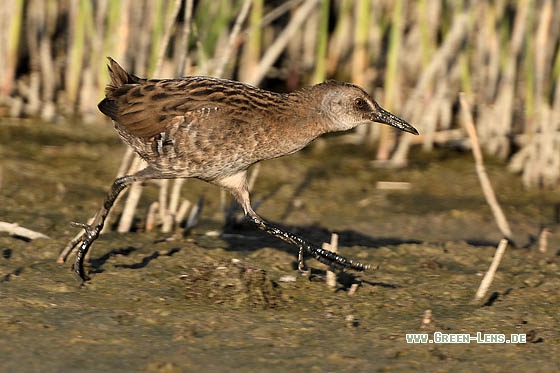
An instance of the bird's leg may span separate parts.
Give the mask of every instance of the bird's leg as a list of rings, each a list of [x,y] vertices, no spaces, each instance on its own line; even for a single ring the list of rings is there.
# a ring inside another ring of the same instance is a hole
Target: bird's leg
[[[299,247],[298,263],[298,267],[302,272],[303,268],[303,251],[305,251],[312,255],[319,261],[334,268],[339,269],[346,268],[361,271],[369,269],[370,265],[352,261],[335,253],[312,244],[306,241],[298,236],[283,230],[267,222],[258,216],[255,212],[251,210],[246,214],[252,222],[260,229],[271,235],[279,238],[289,243]]]
[[[90,224],[78,223],[73,223],[73,225],[78,226],[84,229],[84,233],[80,236],[72,240],[63,251],[71,251],[77,246],[76,259],[73,269],[77,276],[84,282],[88,279],[84,270],[84,259],[92,244],[98,237],[104,225],[105,220],[117,197],[125,188],[134,182],[152,178],[156,176],[151,168],[146,168],[132,175],[129,175],[118,178],[114,181],[110,190],[102,206],[98,211]]]
[[[286,242],[299,247],[298,264],[298,268],[303,269],[303,255],[304,251],[309,253],[314,256],[317,260],[332,267],[340,269],[347,268],[362,271],[370,268],[369,265],[356,262],[338,255],[335,253],[312,244],[293,234],[271,224],[267,222],[258,216],[251,207],[246,178],[246,171],[242,171],[237,173],[212,182],[229,190],[244,209],[246,215],[258,228],[271,235],[279,238]]]

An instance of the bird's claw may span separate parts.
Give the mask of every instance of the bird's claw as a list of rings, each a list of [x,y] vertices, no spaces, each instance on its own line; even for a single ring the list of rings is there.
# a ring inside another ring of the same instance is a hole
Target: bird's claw
[[[71,222],[70,224],[76,227],[78,227],[84,229],[84,232],[77,242],[78,245],[80,242],[84,243],[87,241],[85,240],[90,241],[88,245],[88,246],[99,236],[100,228],[96,226],[90,224],[77,222]]]
[[[83,285],[89,278],[85,273],[84,267],[84,263],[85,257],[92,243],[96,240],[100,233],[101,227],[97,225],[75,222],[71,222],[71,225],[81,228],[85,231],[74,240],[70,243],[73,247],[77,247],[76,260],[73,266],[73,271],[82,282]]]
[[[82,228],[86,229],[90,226],[89,225],[85,223],[75,222],[74,221],[69,223],[73,226]]]

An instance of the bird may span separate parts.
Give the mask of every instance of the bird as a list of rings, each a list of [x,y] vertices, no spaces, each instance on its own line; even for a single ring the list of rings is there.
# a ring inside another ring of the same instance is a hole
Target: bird
[[[389,125],[417,136],[418,131],[404,120],[383,109],[368,93],[357,85],[331,80],[288,93],[277,93],[236,81],[203,76],[192,76],[170,79],[146,79],[130,74],[113,59],[108,57],[109,82],[105,90],[105,97],[98,105],[98,109],[111,119],[119,137],[147,162],[147,167],[132,174],[115,179],[103,204],[89,224],[73,223],[84,231],[71,241],[66,248],[77,251],[73,270],[82,283],[90,280],[84,269],[85,256],[103,228],[106,218],[118,195],[130,184],[153,179],[196,178],[218,186],[230,192],[242,208],[247,219],[261,230],[299,248],[298,267],[302,271],[304,254],[308,254],[334,269],[367,270],[371,266],[344,257],[316,245],[261,218],[252,208],[247,183],[247,169],[258,162],[295,153],[324,133],[348,130],[362,124],[377,122]]]

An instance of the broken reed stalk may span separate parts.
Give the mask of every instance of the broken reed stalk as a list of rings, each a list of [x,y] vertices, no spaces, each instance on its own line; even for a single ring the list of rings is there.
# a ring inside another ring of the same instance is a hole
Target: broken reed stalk
[[[538,248],[539,252],[544,253],[548,252],[548,236],[550,235],[550,231],[549,228],[545,227],[541,227],[541,229],[538,236]]]
[[[185,179],[180,178],[173,181],[173,185],[169,199],[169,202],[167,212],[167,217],[163,221],[162,232],[166,233],[171,231],[175,223],[177,223],[177,217],[179,206],[181,188],[184,183]]]
[[[492,211],[497,224],[503,236],[512,242],[512,233],[506,218],[497,200],[484,166],[482,153],[481,151],[471,113],[470,106],[466,99],[464,94],[460,93],[460,102],[464,120],[463,122],[471,141],[473,156],[475,160],[476,170],[484,196]]]
[[[338,252],[338,236],[336,233],[332,233],[331,238],[330,244],[328,243],[323,243],[322,248],[326,250],[328,250],[334,253]],[[331,271],[329,267],[326,272],[326,283],[329,288],[335,288],[336,286],[336,273],[332,271]]]
[[[508,244],[508,240],[505,238],[501,239],[494,256],[492,262],[481,283],[475,295],[474,300],[477,302],[484,298],[493,280],[498,267],[504,254]]]
[[[20,226],[16,223],[9,223],[0,221],[0,232],[6,232],[11,235],[26,238],[24,239],[32,240],[41,238],[45,239],[49,239],[49,237],[39,232],[34,231]]]
[[[486,294],[492,282],[497,269],[506,249],[508,242],[513,242],[511,231],[504,214],[498,203],[484,167],[482,154],[478,140],[469,105],[463,93],[460,93],[460,99],[461,109],[463,113],[465,127],[467,131],[472,144],[472,150],[476,165],[476,169],[483,192],[487,201],[490,206],[500,230],[505,237],[501,239],[491,264],[480,285],[475,295],[475,301],[480,301]]]
[[[420,328],[424,329],[425,328],[429,328],[427,327],[433,326],[434,321],[433,314],[431,309],[426,309],[424,312]]]
[[[159,186],[159,194],[158,198],[159,202],[159,217],[162,224],[162,233],[168,233],[171,229],[172,219],[170,219],[170,214],[168,204],[168,199],[169,179],[162,179],[157,182]]]
[[[137,182],[131,185],[128,190],[128,194],[122,214],[118,225],[117,232],[122,233],[130,231],[132,224],[135,211],[142,192],[142,188],[141,183]],[[133,164],[130,171],[134,172],[143,168],[147,165],[145,161],[140,158],[136,155],[134,159]]]
[[[145,231],[148,232],[152,231],[156,225],[156,220],[157,212],[159,209],[159,202],[157,201],[153,201],[148,207],[146,216],[145,227]]]

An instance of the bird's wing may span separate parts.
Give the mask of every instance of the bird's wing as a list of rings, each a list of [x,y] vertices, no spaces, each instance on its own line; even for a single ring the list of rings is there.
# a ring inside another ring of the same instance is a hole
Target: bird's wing
[[[176,116],[190,116],[192,121],[194,115],[207,118],[209,123],[216,119],[223,118],[224,114],[230,112],[227,102],[219,92],[214,93],[207,91],[203,94],[195,94],[201,90],[192,90],[193,82],[185,79],[177,79],[173,80],[149,80],[136,84],[124,84],[118,87],[107,88],[106,98],[99,103],[98,107],[100,111],[109,116],[131,135],[144,138],[149,138],[160,133],[165,132],[167,127],[176,123]],[[190,118],[186,118],[187,123]]]

